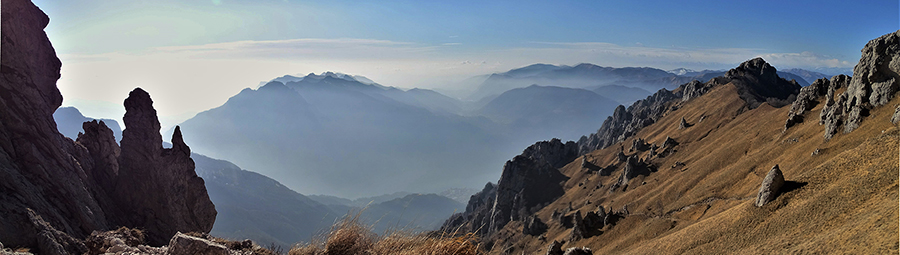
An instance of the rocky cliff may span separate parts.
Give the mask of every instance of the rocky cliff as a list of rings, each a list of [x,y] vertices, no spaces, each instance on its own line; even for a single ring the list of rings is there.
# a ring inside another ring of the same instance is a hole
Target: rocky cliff
[[[683,102],[699,97],[715,87],[727,84],[733,84],[736,88],[747,109],[754,109],[764,102],[775,107],[781,107],[794,101],[801,88],[795,81],[789,81],[779,77],[776,69],[767,63],[761,58],[756,58],[742,63],[737,67],[726,72],[724,76],[713,78],[705,83],[696,80],[682,85],[672,91],[662,89],[645,99],[637,101],[627,108],[620,106],[614,111],[613,115],[607,118],[597,132],[583,137],[578,141],[579,153],[585,154],[591,151],[604,148],[629,138],[641,129],[654,123],[671,111],[678,109],[678,103],[673,99],[679,99]]]
[[[11,247],[29,247],[42,254],[83,253],[86,247],[75,239],[87,237],[93,230],[105,230],[120,226],[145,228],[151,241],[166,243],[176,231],[209,231],[215,216],[215,209],[206,195],[202,180],[193,173],[193,164],[189,158],[187,146],[182,143],[175,149],[162,150],[158,124],[148,125],[149,120],[157,121],[149,101],[133,101],[126,116],[126,130],[122,148],[116,145],[111,130],[101,122],[84,123],[85,133],[75,142],[59,133],[52,115],[61,103],[62,97],[56,86],[61,64],[43,30],[50,19],[29,0],[2,0],[2,64],[0,68],[0,170],[0,242]],[[135,97],[143,92],[137,90],[131,94]],[[150,100],[144,92],[143,99]],[[155,132],[158,137],[148,137]],[[181,140],[178,135],[173,143]]]
[[[477,232],[480,236],[490,236],[511,221],[520,221],[564,193],[562,185],[568,178],[560,173],[558,168],[572,161],[576,156],[576,148],[573,142],[563,144],[557,138],[550,141],[541,141],[525,149],[523,153],[506,162],[497,185],[488,183],[482,191],[472,196],[464,212],[453,215],[441,228],[445,231]]]
[[[825,105],[820,113],[820,124],[825,125],[825,140],[831,139],[843,127],[844,133],[849,133],[858,128],[860,124],[873,108],[888,103],[900,89],[900,30],[869,41],[861,51],[861,58],[855,67],[852,79],[842,75],[835,76],[830,80],[820,79],[810,86],[806,90],[793,104],[789,117],[785,124],[785,130],[797,123],[802,121],[802,115],[824,97]],[[841,93],[837,93],[840,88],[847,88]]]

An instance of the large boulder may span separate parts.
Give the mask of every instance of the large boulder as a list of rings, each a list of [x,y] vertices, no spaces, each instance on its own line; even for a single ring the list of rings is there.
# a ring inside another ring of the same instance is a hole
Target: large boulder
[[[756,200],[755,204],[757,207],[761,207],[767,203],[773,201],[777,196],[781,188],[784,184],[785,180],[781,170],[780,170],[778,165],[775,165],[768,173],[761,183]]]

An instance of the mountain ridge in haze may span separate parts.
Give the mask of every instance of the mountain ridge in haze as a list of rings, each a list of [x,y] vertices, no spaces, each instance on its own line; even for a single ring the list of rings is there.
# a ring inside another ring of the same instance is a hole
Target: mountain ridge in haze
[[[450,182],[442,185],[426,185],[430,188],[445,189],[450,187],[471,186],[462,179],[485,174],[479,170],[490,165],[503,144],[488,120],[481,118],[465,117],[429,109],[428,104],[439,100],[425,99],[435,95],[417,90],[410,92],[388,87],[384,88],[330,76],[319,79],[306,79],[286,83],[271,82],[256,90],[246,89],[221,106],[201,113],[181,124],[182,131],[197,136],[188,140],[197,151],[218,158],[223,158],[267,175],[302,193],[333,192],[337,195],[351,197],[375,193],[388,193],[404,190],[418,191],[424,189],[423,180],[445,180]],[[421,176],[400,174],[411,171],[422,172]],[[345,186],[346,182],[365,183],[369,185]],[[453,158],[468,158],[464,162]]]

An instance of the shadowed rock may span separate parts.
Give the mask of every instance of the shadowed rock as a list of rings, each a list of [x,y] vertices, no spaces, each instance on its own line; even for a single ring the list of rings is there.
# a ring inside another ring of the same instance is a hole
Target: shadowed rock
[[[776,198],[779,193],[779,191],[785,182],[784,177],[781,171],[776,164],[768,173],[762,182],[759,190],[755,204],[757,207],[761,207],[767,203],[772,201]]]
[[[527,235],[536,236],[543,234],[547,230],[548,226],[541,221],[538,217],[532,215],[528,217],[525,221],[525,225],[523,229],[523,233]]]
[[[549,255],[563,255],[564,251],[563,253],[562,247],[563,243],[555,240],[548,246],[547,252],[544,254]]]
[[[121,143],[120,168],[120,179],[116,188],[121,203],[130,205],[125,211],[129,225],[147,230],[149,244],[162,246],[173,235],[179,231],[189,232],[194,231],[208,233],[212,228],[215,219],[216,211],[208,196],[203,179],[196,175],[188,146],[182,141],[180,129],[176,128],[171,141],[173,148],[164,150],[159,132],[160,125],[149,94],[139,87],[131,92],[125,102],[126,113],[124,119],[126,127]]]

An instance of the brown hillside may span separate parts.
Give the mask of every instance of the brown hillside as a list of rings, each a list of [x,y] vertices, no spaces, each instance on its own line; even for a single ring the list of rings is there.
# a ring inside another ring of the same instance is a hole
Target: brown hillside
[[[883,107],[874,108],[855,132],[837,135],[827,142],[823,138],[823,127],[817,123],[818,115],[824,104],[820,104],[806,113],[806,121],[782,133],[783,125],[790,107],[775,108],[765,103],[751,111],[739,96],[735,86],[729,84],[716,87],[700,98],[684,102],[673,102],[678,108],[623,142],[585,155],[588,161],[600,167],[616,165],[611,176],[601,176],[581,168],[580,157],[560,170],[570,178],[564,186],[566,194],[535,214],[550,227],[542,237],[523,235],[523,223],[515,220],[495,235],[491,253],[543,254],[552,240],[566,240],[564,247],[586,246],[593,249],[595,254],[618,253],[654,254],[663,253],[808,253],[841,252],[871,254],[898,253],[898,144],[900,132],[889,120],[900,100],[896,97]],[[648,159],[648,152],[630,151],[633,139],[641,138],[652,144],[661,145],[668,135],[679,143],[672,154],[649,161],[659,169],[649,175],[632,178],[626,186],[610,190],[623,171],[624,163],[618,163],[615,155],[623,147],[626,155],[637,154]],[[566,228],[550,216],[556,211],[569,215],[596,211],[598,205],[619,212],[627,205],[628,214],[615,225],[606,226],[587,238],[570,242],[571,228]],[[761,208],[753,206],[760,183],[770,169],[778,163],[788,182],[781,195]],[[692,126],[679,130],[682,117]]]

